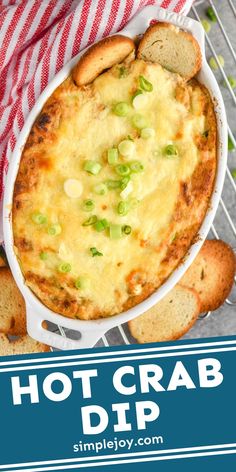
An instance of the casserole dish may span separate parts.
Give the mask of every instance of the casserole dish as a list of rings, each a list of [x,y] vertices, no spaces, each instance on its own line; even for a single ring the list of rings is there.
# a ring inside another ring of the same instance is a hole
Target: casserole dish
[[[31,336],[47,344],[63,349],[70,349],[88,347],[94,345],[104,332],[117,325],[134,318],[148,309],[156,303],[175,285],[192,262],[208,233],[216,211],[222,190],[226,166],[227,150],[227,129],[225,111],[221,95],[214,77],[204,57],[204,31],[201,25],[193,20],[171,13],[159,8],[150,6],[145,8],[126,27],[121,33],[132,38],[145,31],[152,19],[157,19],[171,23],[192,33],[200,45],[203,58],[202,68],[197,78],[209,91],[215,104],[215,110],[217,121],[218,144],[217,149],[218,165],[216,179],[208,211],[205,217],[195,242],[191,247],[184,261],[171,275],[164,284],[155,291],[149,298],[126,311],[114,316],[97,320],[85,321],[68,319],[46,308],[33,294],[29,288],[25,285],[21,270],[14,251],[11,214],[14,185],[20,161],[22,149],[35,119],[47,99],[58,86],[68,75],[73,67],[77,62],[81,54],[72,59],[59,73],[46,88],[31,112],[19,137],[9,168],[4,199],[4,238],[9,261],[13,274],[26,302],[28,331]],[[48,320],[68,328],[80,331],[82,335],[78,342],[63,338],[42,328],[42,320]]]

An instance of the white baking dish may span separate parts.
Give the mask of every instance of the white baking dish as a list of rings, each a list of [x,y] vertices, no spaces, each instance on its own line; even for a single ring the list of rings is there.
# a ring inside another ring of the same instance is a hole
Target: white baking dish
[[[66,78],[80,57],[81,53],[72,59],[52,80],[41,95],[29,115],[21,132],[12,156],[6,181],[3,209],[3,226],[5,246],[9,263],[16,282],[24,297],[26,303],[28,332],[33,338],[59,349],[72,349],[92,347],[106,331],[131,319],[141,314],[154,305],[173,288],[193,261],[209,231],[217,209],[223,186],[226,168],[227,154],[227,126],[226,115],[223,100],[215,78],[205,59],[204,36],[204,31],[201,24],[190,18],[175,14],[154,6],[147,6],[133,19],[129,23],[121,33],[128,36],[133,37],[144,32],[152,19],[170,22],[192,33],[200,44],[203,57],[202,68],[197,78],[208,88],[214,100],[217,119],[218,137],[218,166],[214,189],[208,211],[199,231],[199,236],[189,250],[185,259],[162,286],[155,291],[149,298],[127,311],[109,318],[87,321],[70,319],[51,311],[41,303],[29,288],[25,285],[23,276],[13,248],[13,238],[11,212],[14,186],[21,157],[22,150],[35,119],[41,110],[45,102],[62,81]],[[81,332],[80,340],[72,340],[48,331],[42,327],[42,320],[47,320],[67,328]]]

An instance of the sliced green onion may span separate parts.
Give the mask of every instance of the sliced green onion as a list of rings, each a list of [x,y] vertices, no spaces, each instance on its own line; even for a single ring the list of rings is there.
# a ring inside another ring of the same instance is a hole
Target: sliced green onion
[[[236,169],[232,169],[231,173],[234,179],[236,179]]]
[[[130,180],[130,176],[129,175],[127,176],[122,178],[120,182],[120,186],[121,190],[124,190],[127,186]]]
[[[217,62],[214,57],[211,57],[209,61],[209,64],[212,70],[218,70],[218,66]],[[221,66],[224,67],[224,59],[222,55],[218,55],[217,58]]]
[[[108,149],[107,153],[108,163],[111,165],[113,165],[117,163],[118,159],[118,152],[117,148],[112,148]]]
[[[133,95],[131,101],[132,99],[132,103],[133,103],[133,99],[134,100],[136,96],[144,94],[142,93],[144,92],[140,89],[138,89]]]
[[[129,210],[129,203],[125,201],[120,201],[118,204],[117,209],[117,213],[122,216],[128,215],[127,214]]]
[[[155,130],[152,128],[143,128],[141,131],[141,137],[144,139],[148,139],[155,136]]]
[[[95,204],[93,200],[89,199],[85,200],[83,203],[83,207],[82,205],[83,210],[88,212],[92,211],[95,207]]]
[[[125,157],[132,155],[134,151],[135,147],[135,145],[133,141],[129,139],[128,139],[121,141],[118,146],[118,149],[121,155]]]
[[[129,175],[130,173],[130,169],[128,165],[124,164],[118,164],[115,169],[118,174],[118,175],[125,176]]]
[[[126,67],[122,66],[119,68],[119,78],[123,78],[127,77],[128,73],[128,69]]]
[[[43,261],[47,260],[48,256],[49,255],[45,252],[41,252],[39,256],[42,261]]]
[[[101,232],[106,229],[109,225],[107,220],[105,219],[101,219],[103,220],[99,220],[95,223],[94,227],[96,231]]]
[[[118,180],[107,180],[105,183],[108,189],[110,190],[120,188],[120,181]]]
[[[144,76],[140,75],[139,78],[139,84],[141,89],[145,91],[150,92],[153,90],[153,86]]]
[[[39,225],[44,224],[47,222],[47,217],[41,213],[33,213],[31,217],[32,221],[35,223]]]
[[[146,128],[147,126],[147,121],[145,117],[143,115],[139,114],[135,114],[132,119],[132,123],[135,128],[139,129]]]
[[[109,231],[110,239],[120,239],[122,236],[122,226],[117,224],[111,224],[109,228]]]
[[[206,33],[209,33],[211,29],[211,26],[209,22],[205,19],[201,19],[201,23]]]
[[[172,144],[170,144],[165,147],[163,153],[164,151],[164,155],[169,156],[178,156],[178,152],[177,147]]]
[[[212,6],[208,7],[206,11],[206,15],[212,22],[216,22],[217,20],[217,18],[214,11],[212,7],[210,7]]]
[[[229,151],[233,151],[235,148],[234,144],[230,136],[228,134],[228,149]]]
[[[54,224],[49,227],[47,231],[49,235],[55,236],[60,234],[62,230],[61,226],[58,224]]]
[[[130,169],[132,173],[138,173],[143,171],[144,169],[144,168],[143,164],[139,161],[132,161],[134,162],[130,162],[129,165]]]
[[[124,225],[122,228],[123,233],[127,235],[128,235],[130,234],[132,230],[131,226],[127,225]]]
[[[69,273],[71,270],[71,264],[69,263],[64,262],[62,263],[58,266],[58,271],[62,273]]]
[[[232,89],[235,89],[236,87],[236,79],[232,76],[228,76],[227,78],[230,85]],[[225,80],[223,84],[227,89],[227,84]]]
[[[118,116],[124,117],[128,115],[130,108],[130,106],[125,102],[118,102],[113,108],[113,112]]]
[[[121,196],[122,200],[125,200],[130,194],[131,192],[132,194],[133,188],[133,184],[130,180],[128,184],[125,188],[120,194],[120,198]]]
[[[106,184],[102,183],[98,184],[94,187],[94,192],[99,195],[104,195],[106,194],[108,190]]]
[[[88,226],[93,225],[95,224],[97,220],[97,216],[96,215],[92,215],[92,216],[82,223],[82,226]]]
[[[85,277],[82,276],[80,277],[75,281],[75,285],[76,289],[85,289],[88,285],[88,279]]]
[[[91,253],[92,257],[99,256],[103,256],[103,255],[102,253],[98,251],[96,247],[93,247],[89,249]]]
[[[102,167],[101,164],[95,161],[91,160],[86,160],[84,163],[83,169],[89,173],[93,175],[97,175],[100,171]]]

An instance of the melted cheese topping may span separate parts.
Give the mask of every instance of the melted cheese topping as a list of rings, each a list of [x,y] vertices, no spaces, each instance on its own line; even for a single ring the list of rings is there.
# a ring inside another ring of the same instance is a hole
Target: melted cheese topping
[[[29,271],[45,278],[52,278],[67,286],[67,291],[80,303],[82,299],[87,299],[104,315],[117,313],[130,295],[126,279],[132,271],[139,269],[147,274],[149,280],[155,283],[163,253],[160,245],[167,235],[180,190],[180,182],[191,176],[199,161],[199,152],[194,142],[194,135],[204,132],[205,118],[197,106],[197,88],[195,92],[195,106],[189,110],[175,98],[176,85],[183,82],[181,78],[158,65],[136,60],[130,65],[127,77],[119,78],[116,67],[100,75],[92,85],[84,89],[59,87],[56,97],[63,101],[63,111],[55,139],[42,144],[43,154],[51,163],[53,169],[40,172],[36,186],[30,190],[30,199],[22,211],[18,211],[14,220],[14,234],[32,240],[33,251],[18,251],[22,269],[26,275]],[[113,166],[107,163],[107,150],[123,141],[128,135],[134,140],[135,150],[131,159],[119,156],[119,163],[126,163],[130,160],[138,160],[144,165],[144,171],[131,176],[132,190],[127,199],[134,198],[140,202],[124,216],[118,216],[117,207],[120,200],[120,189],[109,190],[105,195],[97,195],[94,191],[95,186],[110,179],[120,180]],[[145,99],[139,113],[146,118],[147,126],[156,132],[148,139],[143,139],[132,123],[132,116],[138,112],[132,106],[131,98],[139,86],[140,74],[153,84],[153,92],[144,92]],[[105,217],[110,224],[131,225],[132,233],[115,240],[110,239],[108,230],[97,232],[93,226],[83,226],[83,222],[92,214],[101,219]],[[113,111],[114,104],[122,101],[130,103],[130,111],[126,117],[116,116]],[[83,169],[85,159],[99,162],[103,169],[96,175],[91,175]],[[178,148],[178,156],[166,157],[162,150],[171,142]],[[45,224],[34,224],[31,215],[38,212],[48,217]],[[71,271],[65,274],[63,283],[58,268],[63,261],[71,265]],[[91,213],[83,211],[83,201],[91,198],[96,205]],[[48,233],[48,226],[60,224],[61,232],[54,236]],[[84,287],[76,290],[74,283],[80,277],[87,279]],[[75,178],[74,187],[65,192],[65,182]],[[90,250],[93,246],[104,255],[92,257]],[[40,258],[41,252],[46,253],[45,261]],[[142,290],[138,282],[134,290]]]

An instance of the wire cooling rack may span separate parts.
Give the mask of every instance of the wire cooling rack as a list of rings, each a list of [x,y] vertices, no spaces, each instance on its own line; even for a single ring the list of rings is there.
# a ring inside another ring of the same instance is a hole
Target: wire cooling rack
[[[236,141],[234,136],[236,135],[236,96],[229,77],[233,75],[236,79],[236,38],[234,33],[236,26],[236,0],[229,0],[223,1],[219,0],[195,1],[193,6],[189,15],[200,21],[206,19],[211,26],[210,32],[206,33],[206,54],[208,61],[212,56],[215,60],[218,68],[215,72],[216,77],[222,92],[226,107],[228,122],[228,133],[235,149],[236,147]],[[236,152],[229,152],[228,163],[224,188],[217,214],[209,234],[209,238],[223,239],[236,249],[236,181],[232,176],[232,169],[236,168]],[[236,317],[232,318],[236,304],[235,288],[229,299],[226,300],[224,305],[212,315],[211,312],[205,313],[200,316],[199,321],[186,337],[202,337],[236,333]],[[131,336],[126,324],[112,329],[105,334],[97,344],[97,346],[103,346],[127,344],[133,344],[135,341]],[[62,328],[64,327],[50,324],[49,329],[56,332],[62,336],[74,339],[79,339],[80,333]],[[216,18],[216,22],[210,22],[206,15],[206,11],[209,6],[213,9]],[[223,55],[225,63],[223,68],[219,59],[219,55]],[[214,318],[213,323],[210,321]]]

